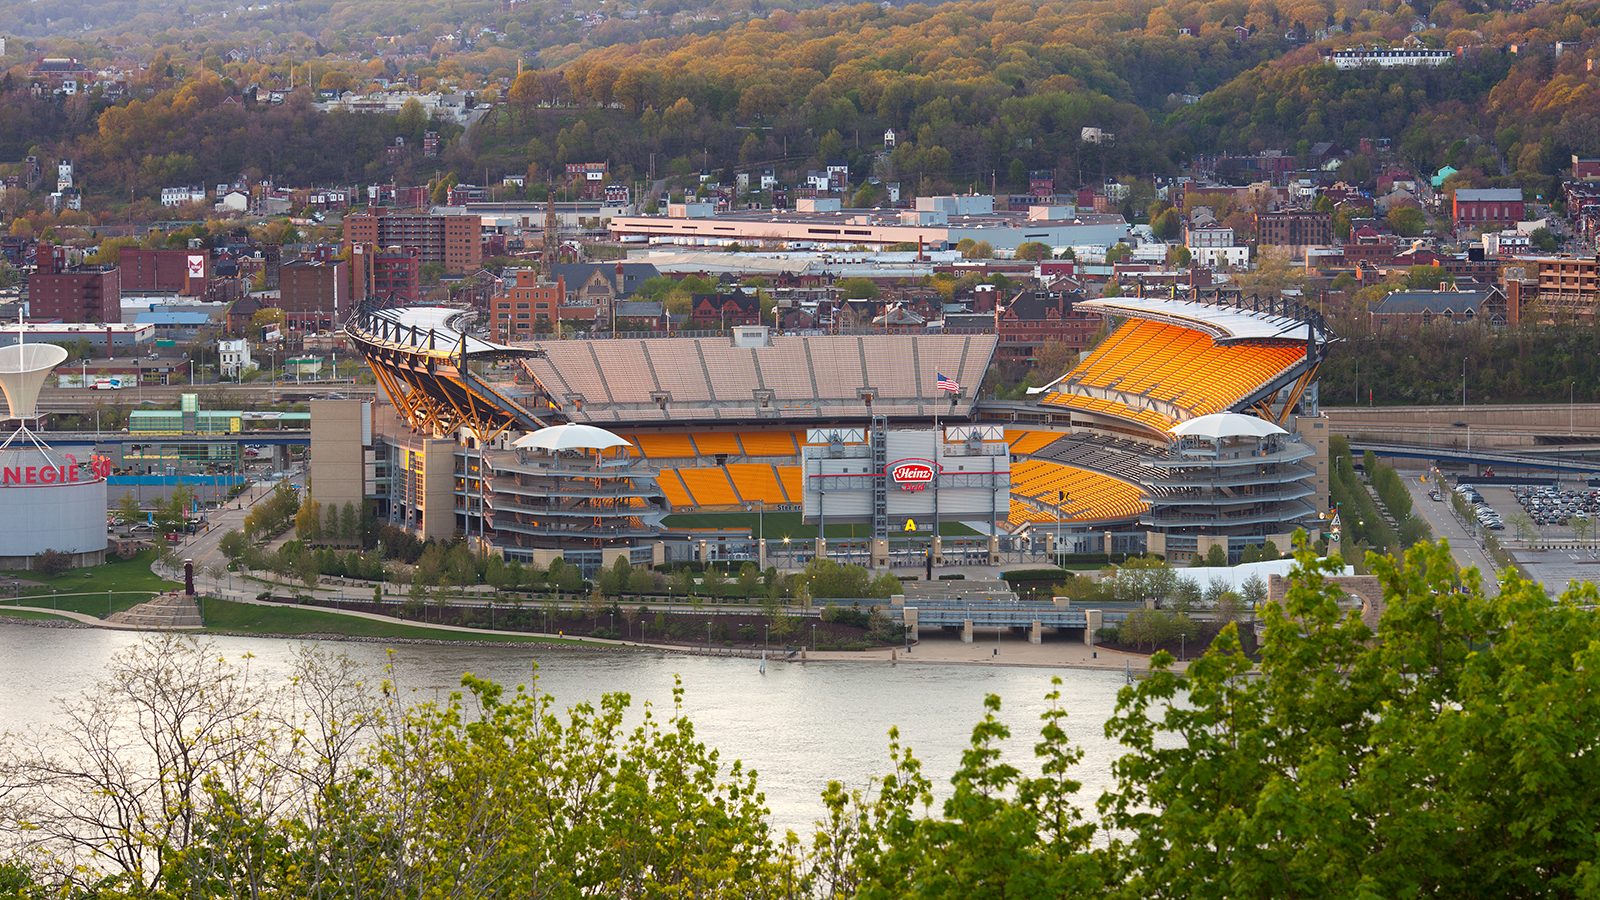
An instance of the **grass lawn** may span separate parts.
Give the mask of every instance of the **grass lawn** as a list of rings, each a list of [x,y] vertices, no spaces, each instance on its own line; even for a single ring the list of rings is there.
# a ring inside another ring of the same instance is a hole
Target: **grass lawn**
[[[713,529],[750,529],[753,534],[763,534],[768,539],[781,539],[785,537],[802,540],[810,540],[816,538],[817,526],[802,524],[802,512],[770,512],[763,515],[757,512],[731,512],[727,513],[681,513],[664,517],[663,526],[670,528]],[[870,524],[830,524],[825,526],[827,538],[870,538]],[[975,536],[979,533],[958,521],[940,522],[940,535],[947,537]]]
[[[208,598],[203,601],[204,620],[208,629],[233,632],[275,634],[339,634],[356,636],[529,643],[582,643],[576,641],[517,634],[488,632],[476,633],[447,631],[396,621],[380,621],[304,608],[254,605]]]
[[[50,605],[54,588],[59,608],[102,617],[108,614],[107,590],[111,592],[110,608],[117,610],[126,609],[148,600],[152,594],[176,587],[179,583],[164,581],[152,573],[150,568],[155,559],[154,550],[146,550],[127,560],[114,557],[104,565],[71,570],[56,579],[42,579],[28,571],[12,571],[7,573],[17,578],[44,582],[42,587],[24,587],[19,592],[19,604],[36,606]],[[7,601],[0,599],[0,611]]]

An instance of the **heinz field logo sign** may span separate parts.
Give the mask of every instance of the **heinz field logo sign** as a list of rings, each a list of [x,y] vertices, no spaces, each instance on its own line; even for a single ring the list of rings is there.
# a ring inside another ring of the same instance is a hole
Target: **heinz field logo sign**
[[[935,466],[932,461],[921,459],[905,459],[890,465],[887,473],[891,481],[903,491],[918,491],[926,489],[932,482],[935,475]]]

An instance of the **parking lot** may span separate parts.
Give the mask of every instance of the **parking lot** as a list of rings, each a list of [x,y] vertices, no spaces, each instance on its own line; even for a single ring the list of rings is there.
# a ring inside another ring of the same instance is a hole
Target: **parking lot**
[[[1600,547],[1595,547],[1595,533],[1588,533],[1587,546],[1574,549],[1524,550],[1515,548],[1524,543],[1522,532],[1531,532],[1532,544],[1570,544],[1580,539],[1572,525],[1575,511],[1593,511],[1600,502],[1600,497],[1590,497],[1592,489],[1580,480],[1568,480],[1561,483],[1553,495],[1540,488],[1529,489],[1509,486],[1477,486],[1486,503],[1501,515],[1506,529],[1494,532],[1529,577],[1540,583],[1551,596],[1559,596],[1574,581],[1600,581]],[[1481,539],[1483,528],[1470,529],[1473,540]],[[1519,517],[1523,515],[1528,517],[1519,524]],[[1437,510],[1440,504],[1429,503]]]

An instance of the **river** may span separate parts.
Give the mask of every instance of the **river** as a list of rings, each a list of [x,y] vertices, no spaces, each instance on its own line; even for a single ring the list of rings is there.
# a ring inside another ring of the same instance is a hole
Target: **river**
[[[756,660],[692,656],[661,652],[625,653],[519,647],[468,647],[399,644],[396,648],[397,682],[426,699],[447,697],[465,671],[509,685],[527,682],[537,659],[539,685],[563,708],[616,691],[630,694],[635,712],[646,701],[669,711],[674,674],[683,678],[686,711],[701,739],[721,752],[724,763],[737,759],[756,769],[776,827],[807,835],[824,810],[819,795],[830,779],[858,788],[889,770],[887,731],[894,725],[943,795],[988,693],[1003,698],[1001,718],[1012,730],[1005,759],[1025,771],[1038,772],[1032,752],[1052,675],[1061,677],[1067,733],[1085,752],[1078,773],[1086,809],[1112,781],[1110,765],[1121,752],[1102,732],[1124,679],[1121,672],[953,665],[769,662],[763,675]],[[91,629],[60,629],[0,624],[0,726],[9,730],[54,719],[54,699],[80,694],[96,684],[110,656],[140,639],[136,633]],[[292,642],[273,638],[211,638],[220,654],[235,660],[251,653],[252,664],[272,678],[283,670]],[[375,681],[388,657],[380,644],[340,643],[338,649],[370,667]]]

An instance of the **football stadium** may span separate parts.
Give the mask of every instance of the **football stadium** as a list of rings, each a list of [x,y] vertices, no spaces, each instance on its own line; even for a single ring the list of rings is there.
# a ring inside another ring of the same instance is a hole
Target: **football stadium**
[[[1129,297],[1078,302],[1106,316],[1108,335],[1072,368],[1019,402],[984,399],[978,391],[995,360],[999,337],[991,333],[781,333],[756,325],[707,336],[605,336],[506,344],[483,340],[471,310],[363,305],[345,327],[390,400],[362,427],[369,471],[363,491],[387,520],[425,537],[464,536],[505,557],[546,564],[558,556],[591,572],[621,556],[634,563],[728,559],[789,568],[823,557],[878,567],[1046,562],[1064,553],[1153,552],[1179,564],[1221,545],[1236,560],[1249,545],[1273,540],[1283,550],[1296,527],[1313,530],[1327,508],[1326,428],[1317,406],[1316,373],[1333,335],[1316,311],[1287,301]]]

